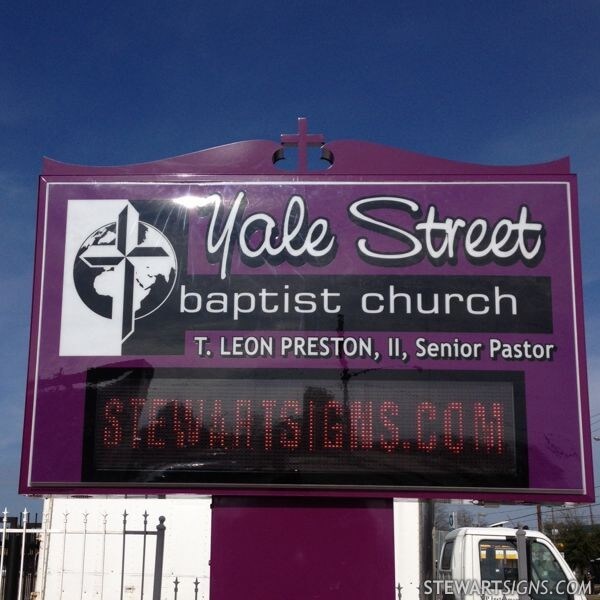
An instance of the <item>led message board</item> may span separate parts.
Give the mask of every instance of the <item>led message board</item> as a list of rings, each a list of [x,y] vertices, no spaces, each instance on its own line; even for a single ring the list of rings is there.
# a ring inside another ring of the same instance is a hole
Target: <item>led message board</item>
[[[196,480],[199,473],[210,483],[346,485],[357,487],[432,484],[454,488],[458,485],[519,487],[527,484],[527,462],[519,460],[526,454],[522,378],[516,373],[466,373],[381,371],[363,376],[356,381],[340,379],[338,371],[262,372],[231,371],[200,373],[196,370],[166,369],[97,369],[89,372],[86,424],[87,442],[84,454],[84,480],[95,481],[134,480],[182,483]]]
[[[343,154],[363,155],[361,143],[329,144],[340,161],[325,173],[288,175],[257,161],[208,176],[223,148],[148,166],[116,169],[89,169],[50,163],[41,181],[33,325],[21,492],[40,493],[138,492],[244,490],[420,496],[586,500],[592,497],[574,176],[565,173],[565,161],[538,166],[533,177],[522,170],[464,166],[378,147],[383,173],[344,168]],[[390,175],[389,161],[405,162],[409,156],[416,175]],[[234,144],[227,152],[248,157],[248,146]],[[263,154],[267,143],[254,142],[250,149]]]

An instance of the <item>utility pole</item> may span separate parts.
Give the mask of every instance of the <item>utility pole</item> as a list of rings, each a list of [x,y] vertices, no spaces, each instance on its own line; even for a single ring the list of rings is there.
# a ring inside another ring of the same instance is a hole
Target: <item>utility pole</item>
[[[539,531],[543,532],[543,525],[542,516],[541,505],[538,504],[536,507],[537,517],[537,527]]]

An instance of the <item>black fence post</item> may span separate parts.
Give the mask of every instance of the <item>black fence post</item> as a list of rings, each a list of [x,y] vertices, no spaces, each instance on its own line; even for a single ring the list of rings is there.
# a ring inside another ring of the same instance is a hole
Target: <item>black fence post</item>
[[[5,583],[5,598],[18,598],[19,564],[19,559],[21,551],[21,545],[25,542],[20,535],[14,533],[8,535],[7,546],[7,559],[5,563],[6,574]]]
[[[155,560],[154,577],[153,600],[160,600],[161,592],[164,549],[164,537],[166,528],[164,524],[165,520],[165,516],[159,516],[159,523],[157,526],[156,555]]]
[[[146,552],[147,538],[147,531],[148,513],[146,509],[143,515],[144,519],[143,540],[142,565],[141,589],[140,600],[143,600],[144,595],[145,573]]]
[[[128,513],[124,509],[123,518],[123,522],[122,545],[122,552],[121,575],[121,579],[120,600],[123,600],[124,588],[125,566],[126,537],[127,533],[127,519]]]

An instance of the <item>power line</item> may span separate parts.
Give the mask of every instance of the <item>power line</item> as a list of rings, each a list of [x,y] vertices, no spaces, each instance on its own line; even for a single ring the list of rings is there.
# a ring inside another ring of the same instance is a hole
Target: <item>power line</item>
[[[578,509],[591,507],[600,505],[600,501],[592,504],[587,504],[571,507],[557,508],[553,508],[542,510],[542,514],[552,513],[552,511],[557,512],[563,512],[571,510],[576,510]],[[537,512],[533,512],[522,515],[514,515],[510,518],[507,512],[506,514],[510,521],[517,519],[523,519],[528,517],[537,516]]]
[[[550,512],[553,510],[557,511],[570,510],[574,510],[580,508],[585,508],[589,506],[596,506],[600,504],[600,502],[597,502],[593,504],[583,504],[571,507],[555,508],[554,507],[545,509],[541,512]],[[501,515],[505,514],[508,515],[507,511],[504,509],[502,509],[486,513],[486,516]],[[536,516],[537,512],[533,513],[527,513],[523,515],[513,515],[512,518],[524,518],[528,516]],[[596,485],[593,489],[600,489],[600,485]]]

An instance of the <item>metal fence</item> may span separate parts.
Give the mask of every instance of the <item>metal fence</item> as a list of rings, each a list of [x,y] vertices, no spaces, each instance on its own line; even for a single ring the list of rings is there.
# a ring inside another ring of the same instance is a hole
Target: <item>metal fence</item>
[[[152,517],[147,510],[140,514],[129,514],[126,510],[118,515],[105,512],[94,514],[86,511],[73,514],[66,510],[60,514],[52,508],[52,501],[47,501],[48,508],[44,513],[41,523],[30,523],[26,509],[19,517],[11,517],[6,509],[2,514],[0,565],[0,600],[81,600],[92,597],[101,600],[201,600],[207,596],[207,574],[174,573],[172,568],[163,569],[165,554],[165,534],[169,524],[163,515]],[[187,551],[181,544],[171,546],[170,552],[180,553]]]

